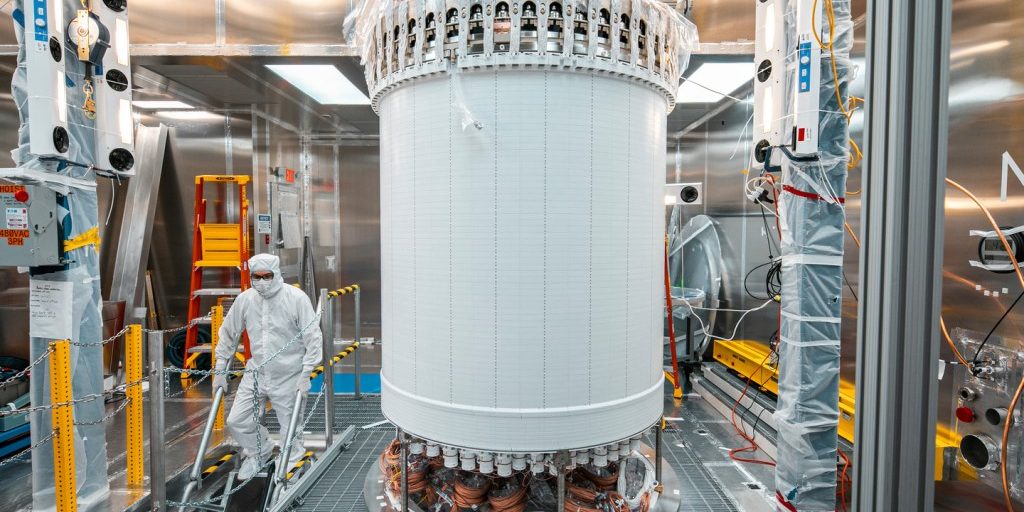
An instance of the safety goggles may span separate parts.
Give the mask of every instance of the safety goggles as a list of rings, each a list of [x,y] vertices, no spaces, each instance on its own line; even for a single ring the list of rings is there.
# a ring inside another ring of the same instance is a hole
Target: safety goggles
[[[251,274],[251,280],[254,281],[260,281],[258,280],[269,281],[274,278],[274,274],[271,272],[267,272],[263,273],[255,273]]]

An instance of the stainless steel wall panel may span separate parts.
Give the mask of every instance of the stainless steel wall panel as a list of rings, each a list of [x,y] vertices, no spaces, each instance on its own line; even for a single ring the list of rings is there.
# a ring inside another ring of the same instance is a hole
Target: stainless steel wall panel
[[[343,20],[351,8],[352,2],[341,0],[302,1],[298,0],[226,0],[225,9],[225,30],[227,43],[260,44],[312,44],[321,43],[336,44],[343,43]]]
[[[133,44],[147,44],[214,43],[216,39],[216,1],[189,1],[169,2],[161,0],[132,0],[130,22],[131,29],[129,41]]]

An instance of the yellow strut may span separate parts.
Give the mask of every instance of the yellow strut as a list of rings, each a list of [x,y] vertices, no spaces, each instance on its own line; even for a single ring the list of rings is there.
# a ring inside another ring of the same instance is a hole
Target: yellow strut
[[[77,510],[77,494],[74,439],[74,416],[73,412],[70,352],[70,340],[58,340],[50,343],[51,352],[50,359],[51,414],[54,433],[53,441],[55,492],[56,508],[58,512],[73,512]]]

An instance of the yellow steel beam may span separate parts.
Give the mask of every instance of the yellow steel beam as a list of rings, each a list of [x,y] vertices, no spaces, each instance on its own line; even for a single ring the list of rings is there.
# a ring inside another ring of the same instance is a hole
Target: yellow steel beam
[[[134,324],[129,326],[125,341],[125,361],[126,397],[129,401],[126,412],[126,428],[127,436],[126,440],[127,482],[129,486],[142,486],[144,478],[143,425],[143,392],[141,384],[143,375],[142,346],[142,325]]]
[[[219,338],[219,330],[223,322],[223,306],[217,305],[212,308],[211,315],[211,368],[216,368],[216,351]],[[219,430],[224,428],[224,408],[223,401],[221,401],[216,414],[214,425],[214,429]]]
[[[713,358],[745,378],[749,378],[753,385],[778,396],[778,369],[770,356],[770,350],[768,346],[760,342],[745,340],[739,340],[728,342],[715,341],[713,351]],[[854,443],[855,411],[855,384],[842,379],[840,383],[839,410],[840,414],[838,430],[841,437],[849,442]],[[939,424],[936,439],[936,478],[941,480],[944,458],[941,454],[945,448],[958,447],[960,438],[951,430]],[[968,476],[961,468],[961,476]]]
[[[58,340],[50,343],[51,352],[50,359],[50,391],[52,424],[55,434],[53,440],[55,491],[56,511],[61,512],[73,512],[77,510],[77,491],[75,465],[74,430],[74,418],[72,400],[71,366],[70,357],[70,340]]]

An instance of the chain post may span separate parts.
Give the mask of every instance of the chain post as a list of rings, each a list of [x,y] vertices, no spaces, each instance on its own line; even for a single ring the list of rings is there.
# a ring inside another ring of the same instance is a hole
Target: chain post
[[[361,348],[361,288],[356,284],[354,295],[354,317],[355,341],[357,348],[354,354],[354,398],[358,400],[362,398],[361,387],[361,357],[359,348]]]
[[[321,325],[323,361],[322,384],[322,390],[325,395],[325,434],[326,446],[330,446],[333,442],[334,416],[335,405],[334,400],[334,338],[333,318],[334,302],[330,300],[327,289],[323,288],[319,290],[319,303],[321,307]]]
[[[53,444],[55,491],[56,508],[58,512],[73,512],[77,510],[77,490],[75,464],[74,431],[74,412],[71,377],[70,340],[59,340],[50,343],[52,354],[49,361],[50,377],[50,390],[52,427],[56,433]]]
[[[143,372],[142,349],[142,325],[133,323],[129,328],[125,341],[125,365],[126,385],[125,394],[128,401],[126,417],[126,440],[127,482],[129,486],[141,486],[144,480],[143,397],[143,392],[141,384]]]
[[[219,340],[219,330],[223,322],[224,309],[222,305],[217,305],[212,308],[211,315],[211,368],[216,368],[217,361],[216,358],[216,351]],[[225,423],[223,400],[219,404],[213,426],[214,430],[223,430]],[[231,362],[229,359],[227,367],[231,367]]]
[[[165,445],[164,386],[164,345],[163,332],[155,331],[149,333],[147,349],[149,357],[150,407],[150,460],[151,510],[159,512],[166,512],[166,472],[164,456]]]

